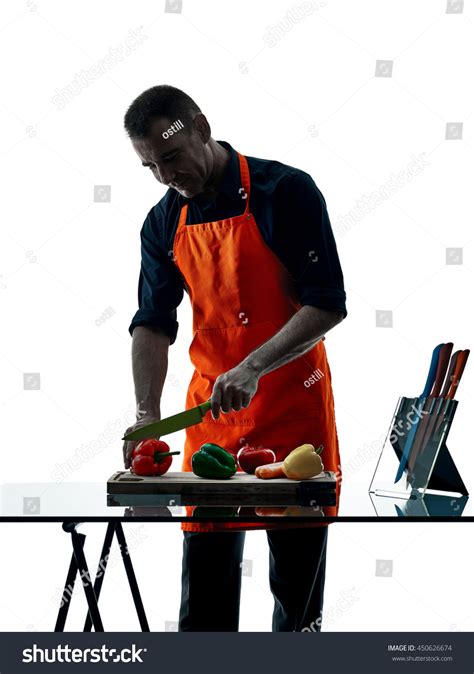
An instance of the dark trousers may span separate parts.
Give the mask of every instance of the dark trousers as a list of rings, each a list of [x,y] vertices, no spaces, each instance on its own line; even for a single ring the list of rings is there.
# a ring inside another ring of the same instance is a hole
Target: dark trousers
[[[226,531],[222,532],[183,532],[182,589],[179,619],[179,631],[238,631],[239,621],[242,565],[245,531]],[[299,631],[305,628],[320,632],[322,616],[328,526],[314,528],[266,530],[269,547],[269,585],[274,598],[274,607],[272,621],[272,631]]]

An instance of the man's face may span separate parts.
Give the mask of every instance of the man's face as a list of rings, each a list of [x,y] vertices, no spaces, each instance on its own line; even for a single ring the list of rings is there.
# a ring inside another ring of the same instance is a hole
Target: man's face
[[[212,156],[204,133],[193,122],[193,128],[177,130],[176,121],[158,117],[153,123],[148,138],[132,138],[132,144],[143,165],[151,171],[157,180],[168,187],[175,189],[186,198],[190,198],[202,192],[211,172],[212,166]],[[176,132],[168,136],[169,130],[173,124]]]

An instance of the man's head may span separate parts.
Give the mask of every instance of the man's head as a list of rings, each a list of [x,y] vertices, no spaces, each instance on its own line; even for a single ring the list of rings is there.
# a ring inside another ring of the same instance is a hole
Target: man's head
[[[124,122],[125,129],[142,164],[152,171],[156,179],[161,183],[174,189],[189,198],[203,191],[204,187],[211,177],[214,167],[214,159],[210,126],[196,103],[183,91],[168,85],[159,85],[146,90],[132,102],[125,115]]]

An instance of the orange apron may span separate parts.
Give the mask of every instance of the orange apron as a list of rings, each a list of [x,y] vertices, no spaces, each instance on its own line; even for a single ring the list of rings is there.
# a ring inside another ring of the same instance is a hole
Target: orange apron
[[[241,181],[246,197],[245,211],[240,215],[222,220],[186,225],[188,205],[182,207],[174,242],[174,259],[183,277],[193,309],[193,338],[188,352],[195,369],[187,392],[186,410],[210,399],[216,377],[237,365],[252,351],[270,338],[301,308],[291,276],[264,240],[249,208],[250,194],[250,176],[246,158],[238,153]],[[340,463],[330,370],[323,341],[321,339],[310,351],[260,378],[257,391],[248,407],[237,412],[221,413],[218,420],[214,420],[209,411],[201,423],[187,428],[182,471],[192,471],[191,456],[207,441],[235,452],[245,443],[265,446],[274,450],[277,461],[281,461],[296,447],[304,443],[324,446],[322,457],[325,469],[338,472]],[[328,525],[312,521],[289,524],[284,517],[275,517],[275,523],[214,522],[210,523],[182,522],[182,531],[209,531],[289,528]],[[330,517],[337,514],[337,505],[324,510]],[[192,514],[194,506],[187,506],[188,515]],[[338,479],[337,494],[339,498],[340,483]]]

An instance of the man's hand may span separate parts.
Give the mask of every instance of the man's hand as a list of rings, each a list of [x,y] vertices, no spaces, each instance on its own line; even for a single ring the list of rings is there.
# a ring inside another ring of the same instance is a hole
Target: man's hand
[[[125,430],[124,435],[126,435],[139,428],[157,421],[161,421],[161,415],[154,416],[150,415],[146,415],[141,417],[137,422]],[[124,465],[125,469],[129,469],[131,465],[131,455],[133,450],[139,441],[124,441],[123,446],[123,455]],[[155,439],[159,439],[158,437]]]
[[[219,416],[221,408],[225,414],[232,410],[238,411],[243,407],[248,407],[258,388],[259,373],[256,369],[243,362],[232,369],[218,376],[214,385],[211,398],[211,405],[212,417],[216,420]]]

